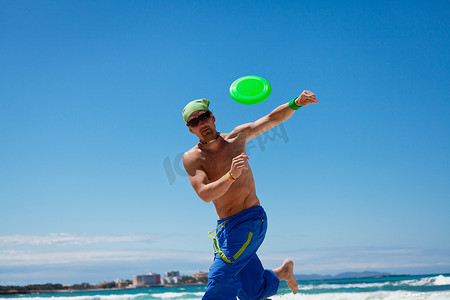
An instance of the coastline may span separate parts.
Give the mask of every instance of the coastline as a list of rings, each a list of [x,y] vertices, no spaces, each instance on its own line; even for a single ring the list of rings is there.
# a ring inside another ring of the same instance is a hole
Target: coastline
[[[439,275],[435,274],[357,278],[299,281],[299,293],[294,296],[286,283],[281,283],[275,295],[271,296],[270,299],[291,300],[309,299],[314,300],[335,300],[344,299],[361,300],[372,299],[387,300],[392,299],[443,300],[450,300],[450,273],[440,273]],[[66,285],[63,289],[41,290],[34,294],[32,288],[39,285],[29,287],[28,293],[20,295],[12,294],[5,296],[0,296],[0,300],[20,299],[25,300],[102,300],[137,300],[170,299],[200,300],[204,293],[204,285],[186,284],[175,285],[153,285],[147,288],[126,288],[122,287],[108,288],[93,287],[84,289],[74,289]]]
[[[71,288],[63,289],[48,289],[50,290],[39,289],[19,290],[27,287],[11,286],[9,290],[0,290],[0,296],[25,295],[38,295],[42,294],[65,293],[84,292],[109,291],[130,290],[134,290],[150,288],[178,287],[199,286],[207,286],[203,283],[189,283],[185,284],[165,284],[153,285],[138,287],[124,287],[104,288],[92,287],[94,288],[76,289]],[[0,286],[0,288],[7,288],[10,286]]]
[[[300,285],[302,293],[311,294],[317,293],[321,294],[351,292],[361,292],[367,289],[365,292],[383,291],[388,292],[412,291],[417,292],[433,292],[444,291],[450,294],[450,273],[437,273],[435,274],[409,275],[402,275],[394,274],[363,277],[354,276],[346,278],[336,278],[337,276],[331,276],[327,279],[322,278],[318,279],[297,279]],[[62,293],[66,297],[73,297],[80,296],[80,293],[100,292],[99,295],[105,295],[116,292],[119,296],[123,294],[121,291],[129,290],[131,295],[138,295],[155,292],[151,289],[168,288],[181,288],[180,294],[185,293],[184,287],[198,288],[194,293],[198,293],[202,291],[201,287],[206,285],[200,281],[196,283],[190,282],[175,284],[161,284],[135,287],[131,285],[125,286],[108,286],[91,285],[87,283],[77,284],[71,286],[59,284],[36,284],[24,286],[0,286],[0,296],[12,296],[33,297],[34,295],[53,294]],[[280,285],[279,293],[289,293],[288,286],[284,283]],[[173,294],[174,290],[170,289],[161,292],[166,293]],[[102,283],[105,285],[113,283]]]

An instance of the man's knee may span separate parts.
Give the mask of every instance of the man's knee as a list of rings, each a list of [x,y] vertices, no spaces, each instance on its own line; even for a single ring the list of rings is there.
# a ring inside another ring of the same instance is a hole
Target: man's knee
[[[213,299],[216,300],[226,300],[230,299],[235,300],[238,293],[239,287],[238,283],[234,277],[229,274],[221,273],[217,274],[217,273],[212,276],[208,278],[208,283],[206,291],[202,299],[205,300]]]

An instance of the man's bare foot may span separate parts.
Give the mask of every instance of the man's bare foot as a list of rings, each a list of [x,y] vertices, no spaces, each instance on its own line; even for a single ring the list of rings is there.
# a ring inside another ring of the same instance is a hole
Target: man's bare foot
[[[275,274],[276,274],[280,281],[285,280],[286,280],[287,283],[289,287],[293,292],[295,295],[298,291],[298,284],[293,273],[293,261],[289,259],[286,259],[281,266],[273,270]]]

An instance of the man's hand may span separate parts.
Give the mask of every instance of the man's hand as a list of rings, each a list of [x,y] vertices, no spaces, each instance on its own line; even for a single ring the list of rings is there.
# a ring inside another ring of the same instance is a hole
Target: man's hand
[[[241,174],[243,169],[248,169],[249,166],[247,161],[249,158],[248,156],[243,153],[241,153],[241,154],[233,158],[232,161],[230,172],[231,177],[235,178],[236,180]]]
[[[312,91],[304,90],[301,95],[295,100],[295,104],[299,106],[306,106],[312,103],[318,103],[318,102],[314,93],[310,92]]]

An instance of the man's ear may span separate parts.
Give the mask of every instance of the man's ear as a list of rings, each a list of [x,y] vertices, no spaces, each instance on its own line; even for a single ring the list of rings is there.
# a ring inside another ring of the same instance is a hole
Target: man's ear
[[[194,134],[194,132],[191,127],[187,126],[190,132]]]

